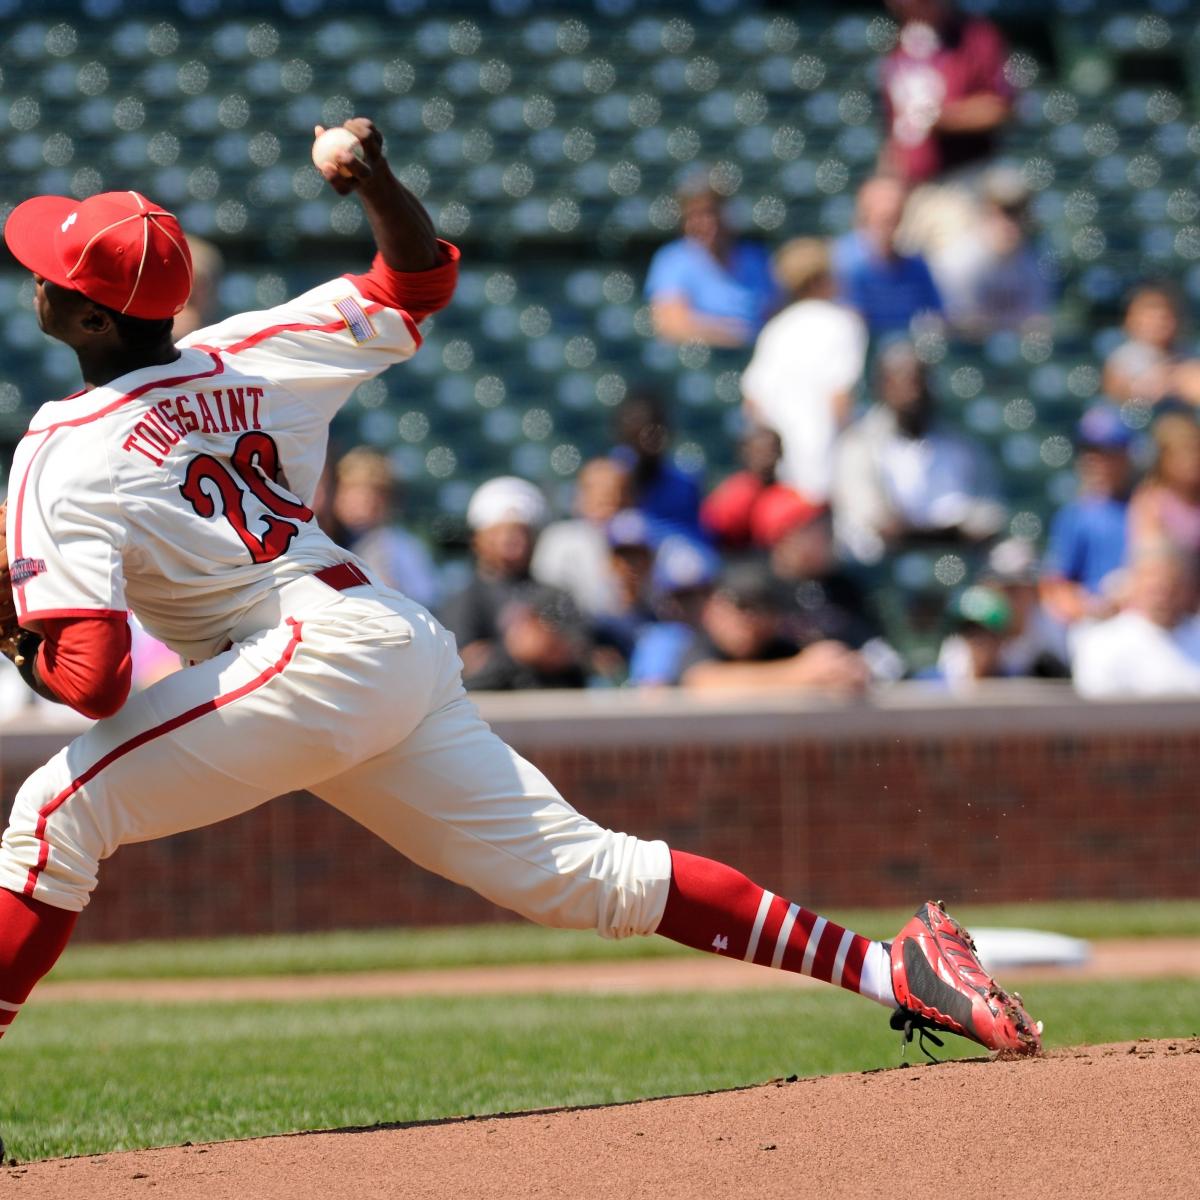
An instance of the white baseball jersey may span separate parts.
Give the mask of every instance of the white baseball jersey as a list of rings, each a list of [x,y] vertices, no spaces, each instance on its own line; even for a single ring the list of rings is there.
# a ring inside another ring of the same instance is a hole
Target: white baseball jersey
[[[339,277],[275,309],[239,315],[183,339],[177,361],[134,371],[106,385],[41,407],[14,456],[9,494],[8,537],[19,616],[23,623],[56,617],[135,614],[149,632],[186,658],[200,661],[221,649],[239,618],[279,584],[350,557],[320,530],[310,508],[326,456],[328,423],[357,385],[416,352],[421,336],[407,314],[367,300],[349,279]]]
[[[546,778],[489,730],[464,692],[454,638],[420,605],[373,580],[340,591],[312,573],[349,557],[319,530],[309,509],[324,460],[327,422],[357,384],[416,351],[420,337],[401,311],[370,303],[351,281],[340,278],[270,312],[239,316],[186,339],[179,360],[133,373],[107,386],[42,407],[16,455],[7,516],[21,618],[135,612],[150,631],[195,663],[132,696],[114,716],[98,721],[24,781],[0,844],[0,886],[65,909],[82,910],[97,882],[101,862],[120,846],[224,820],[288,791],[309,788],[421,864],[541,923],[623,936],[655,930],[666,903],[671,872],[668,846],[602,828],[572,809]],[[0,995],[9,1018],[18,1006]]]

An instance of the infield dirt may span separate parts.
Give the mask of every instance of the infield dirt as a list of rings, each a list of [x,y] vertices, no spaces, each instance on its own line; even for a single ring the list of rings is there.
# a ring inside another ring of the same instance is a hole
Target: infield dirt
[[[1200,1037],[1062,1049],[1038,1058],[1012,1061],[977,1059],[770,1084],[754,1088],[588,1109],[571,1109],[363,1130],[341,1130],[43,1162],[0,1171],[0,1194],[32,1200],[144,1197],[162,1200],[402,1200],[410,1198],[583,1198],[677,1200],[738,1198],[922,1196],[923,1200],[993,1195],[1027,1198],[1194,1197],[1200,1164]]]

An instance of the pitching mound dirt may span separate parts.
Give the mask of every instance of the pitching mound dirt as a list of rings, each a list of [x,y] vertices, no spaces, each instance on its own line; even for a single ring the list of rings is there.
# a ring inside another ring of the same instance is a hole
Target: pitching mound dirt
[[[328,1132],[44,1162],[0,1172],[0,1194],[34,1200],[147,1197],[161,1200],[403,1200],[407,1198],[728,1198],[888,1196],[955,1197],[1003,1194],[1012,1197],[1194,1196],[1200,1169],[1200,1038],[1063,1049],[1036,1060],[976,1060],[771,1084],[750,1089],[589,1109],[561,1110],[402,1127]]]

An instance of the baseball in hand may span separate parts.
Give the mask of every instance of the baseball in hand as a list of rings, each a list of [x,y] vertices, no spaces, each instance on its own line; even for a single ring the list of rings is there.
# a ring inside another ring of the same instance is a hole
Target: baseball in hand
[[[319,169],[327,163],[337,168],[339,175],[349,176],[353,173],[338,159],[342,151],[348,150],[361,161],[365,161],[365,153],[361,141],[349,130],[343,127],[335,127],[324,130],[315,138],[312,149],[312,159],[315,166]]]

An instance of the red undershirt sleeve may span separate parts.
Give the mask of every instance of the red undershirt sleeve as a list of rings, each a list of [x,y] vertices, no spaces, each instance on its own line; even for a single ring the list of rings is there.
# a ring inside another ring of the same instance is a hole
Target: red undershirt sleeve
[[[417,323],[448,304],[453,294],[457,281],[460,252],[454,244],[438,239],[439,262],[432,269],[419,272],[402,272],[389,267],[377,253],[370,270],[367,274],[346,276],[367,300],[404,311]]]
[[[130,692],[132,669],[130,626],[126,620],[107,617],[82,617],[78,618],[47,618],[40,622],[43,641],[38,653],[37,672],[46,687],[73,709],[92,719],[100,719],[114,715],[124,704]]]

